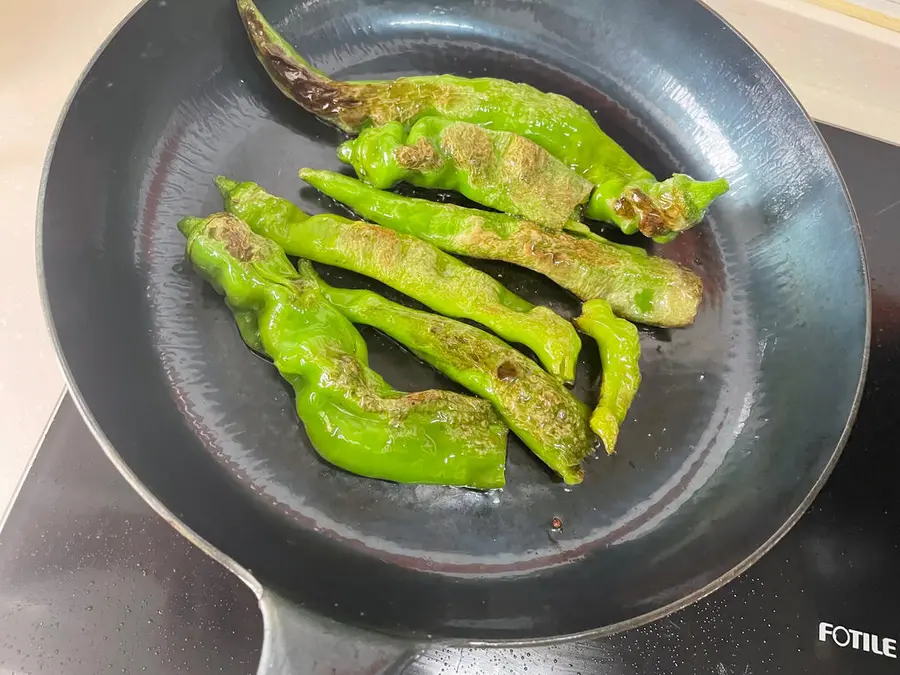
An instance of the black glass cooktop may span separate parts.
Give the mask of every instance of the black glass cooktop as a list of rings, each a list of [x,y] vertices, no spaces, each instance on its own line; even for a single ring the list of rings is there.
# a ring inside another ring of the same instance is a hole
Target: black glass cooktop
[[[863,402],[853,434],[831,479],[799,524],[751,570],[701,602],[650,625],[608,638],[549,647],[508,650],[433,650],[422,655],[404,675],[523,673],[638,675],[877,675],[900,672],[900,522],[897,487],[900,459],[900,265],[900,148],[833,128],[822,129],[846,178],[862,224],[872,276],[874,313],[871,363]],[[73,675],[120,673],[239,675],[256,671],[263,627],[253,594],[231,575],[184,540],[131,491],[94,442],[70,399],[64,398],[0,535],[0,670],[1,674],[63,673]]]

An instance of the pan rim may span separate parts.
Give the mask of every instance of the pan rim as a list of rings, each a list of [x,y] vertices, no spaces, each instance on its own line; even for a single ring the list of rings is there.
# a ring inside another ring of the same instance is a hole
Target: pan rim
[[[859,252],[865,297],[865,332],[858,380],[846,422],[831,456],[804,499],[777,530],[741,562],[700,588],[677,600],[646,613],[609,625],[575,633],[520,639],[437,638],[426,642],[406,637],[407,642],[425,647],[533,647],[609,636],[648,624],[694,604],[723,587],[745,572],[774,547],[798,522],[822,490],[843,452],[855,422],[862,399],[870,358],[872,323],[872,296],[868,261],[858,217],[841,171],[819,128],[788,85],[771,64],[746,38],[723,17],[702,0],[692,0],[719,20],[754,54],[790,97],[824,149],[838,180],[849,211]],[[68,393],[82,418],[106,456],[139,496],[174,529],[199,549],[234,574],[250,588],[261,606],[272,592],[249,571],[234,559],[213,545],[174,514],[140,479],[117,452],[93,415],[71,372],[52,318],[43,260],[43,224],[48,178],[60,133],[73,103],[91,70],[122,29],[151,0],[141,0],[114,28],[98,47],[76,80],[61,110],[51,136],[43,164],[36,208],[36,265],[42,313]],[[360,629],[376,636],[382,633]]]

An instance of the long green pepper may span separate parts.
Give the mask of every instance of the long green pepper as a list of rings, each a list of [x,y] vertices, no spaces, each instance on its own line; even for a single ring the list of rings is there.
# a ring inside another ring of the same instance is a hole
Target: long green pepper
[[[588,409],[564,387],[532,361],[499,339],[475,327],[438,315],[412,309],[390,301],[371,291],[331,287],[319,278],[308,262],[302,261],[298,267],[303,280],[315,281],[329,301],[351,321],[372,326],[409,348],[414,354],[464,387],[490,401],[507,424],[540,459],[570,484],[580,483],[583,477],[580,461],[593,452],[593,435],[588,425]]]
[[[397,122],[408,128],[423,117],[436,116],[518,134],[540,145],[595,186],[585,212],[588,217],[614,223],[627,234],[639,231],[662,242],[698,223],[713,200],[729,189],[724,177],[706,183],[678,173],[661,183],[600,129],[590,112],[564,96],[540,91],[528,85],[491,78],[467,78],[449,75],[408,77],[387,81],[346,82],[333,80],[310,64],[270,26],[251,0],[237,0],[238,9],[258,58],[279,90],[307,111],[353,135],[370,126]]]
[[[702,282],[695,274],[668,260],[647,255],[642,249],[611,243],[595,235],[590,238],[549,231],[532,223],[503,214],[402,196],[376,189],[355,179],[332,172],[301,169],[300,177],[330,197],[348,206],[362,217],[401,233],[418,237],[449,253],[509,262],[542,273],[583,300],[602,298],[609,302],[617,315],[642,323],[666,327],[684,327],[693,321],[702,297]]]
[[[178,227],[187,238],[186,253],[196,269],[223,294],[238,323],[242,337],[251,348],[267,355],[295,391],[297,412],[316,451],[328,462],[358,475],[407,483],[430,483],[489,489],[504,485],[506,429],[489,404],[476,398],[438,390],[409,394],[396,391],[368,366],[366,345],[352,324],[326,300],[316,283],[300,277],[280,248],[270,241],[254,234],[246,224],[230,214],[215,214],[205,219],[185,217]]]
[[[552,374],[564,381],[572,381],[581,344],[577,332],[570,323],[546,307],[535,306],[506,289],[498,281],[415,237],[364,222],[350,220],[331,214],[322,214],[310,217],[289,201],[273,196],[254,183],[239,183],[219,176],[216,181],[224,197],[227,211],[241,218],[257,233],[272,240],[291,255],[351,270],[376,279],[421,302],[436,311],[454,317],[471,319],[487,327],[505,339],[529,346]]]
[[[640,341],[637,329],[627,321],[615,317],[608,303],[602,300],[594,300],[584,303],[581,316],[576,319],[576,325],[597,341],[601,354],[602,375],[599,401],[591,417],[590,423],[593,430],[602,440],[608,453],[614,453],[620,426],[624,420],[640,385],[641,375],[639,367],[640,353]]]
[[[483,128],[477,125],[434,117],[423,117],[413,124],[408,133],[399,122],[364,129],[357,138],[345,142],[338,149],[339,159],[353,166],[359,178],[375,187],[388,190],[402,180],[421,187],[458,191],[472,201],[508,214],[517,215],[554,230],[563,229],[572,220],[580,219],[579,207],[590,198],[593,185],[570,169],[537,144],[519,135]]]

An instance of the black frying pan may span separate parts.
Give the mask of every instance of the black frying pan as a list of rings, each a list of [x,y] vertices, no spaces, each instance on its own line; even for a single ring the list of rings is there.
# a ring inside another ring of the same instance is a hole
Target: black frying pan
[[[148,501],[187,536],[246,580],[259,593],[268,628],[261,672],[376,672],[390,667],[427,641],[527,643],[614,632],[660,617],[710,592],[747,568],[795,523],[832,468],[856,408],[868,352],[869,296],[859,233],[842,181],[817,131],[783,84],[755,52],[705,7],[689,0],[532,0],[458,1],[260,0],[260,8],[317,67],[353,79],[416,73],[486,74],[521,81],[569,96],[595,112],[602,126],[659,176],[679,169],[702,179],[724,174],[733,186],[703,224],[662,250],[702,274],[707,293],[696,323],[688,330],[644,332],[643,386],[613,457],[588,462],[586,483],[570,490],[555,482],[515,440],[509,447],[508,488],[494,495],[439,487],[402,486],[350,476],[318,460],[298,423],[288,390],[271,367],[246,350],[221,299],[186,266],[176,219],[222,208],[211,178],[218,172],[256,181],[312,211],[335,208],[297,180],[297,167],[337,168],[337,134],[284,99],[256,62],[231,0],[154,0],[143,5],[113,36],[83,77],[59,127],[45,176],[39,242],[46,305],[69,384],[86,419],[116,465]],[[382,335],[366,330],[374,368],[405,390],[453,386]],[[573,316],[578,303],[543,278],[509,266],[476,263],[499,275],[514,292]],[[576,393],[590,401],[599,373],[595,345],[586,339]],[[377,287],[347,273],[323,270],[332,282]],[[553,516],[563,519],[562,533],[548,532]]]

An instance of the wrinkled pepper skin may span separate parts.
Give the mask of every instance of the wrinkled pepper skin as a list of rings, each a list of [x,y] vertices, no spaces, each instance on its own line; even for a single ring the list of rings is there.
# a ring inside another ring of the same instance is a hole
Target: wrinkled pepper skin
[[[405,483],[429,483],[489,489],[503,486],[506,445],[506,429],[488,402],[450,392],[435,390],[409,394],[399,393],[368,367],[366,345],[352,324],[328,302],[315,283],[303,280],[277,245],[252,233],[248,226],[229,214],[215,214],[206,219],[184,218],[178,225],[187,238],[186,252],[197,271],[222,293],[238,321],[241,334],[250,347],[267,355],[295,391],[297,412],[315,449],[328,462],[358,475]]]
[[[402,233],[418,237],[447,252],[471,257],[506,261],[541,273],[583,300],[602,298],[608,301],[618,316],[646,324],[665,327],[681,327],[692,324],[702,297],[702,282],[695,274],[670,261],[649,255],[640,248],[611,243],[596,235],[575,236],[562,232],[551,232],[532,223],[502,214],[407,197],[376,189],[355,179],[332,172],[301,169],[300,177],[330,197],[348,206],[362,217]]]
[[[215,180],[225,199],[226,209],[246,222],[256,233],[273,240],[289,254],[351,270],[376,279],[421,302],[435,311],[454,317],[471,319],[487,327],[505,339],[529,346],[552,374],[567,382],[574,380],[575,367],[581,346],[580,339],[573,325],[546,307],[535,306],[506,289],[496,280],[417,238],[375,225],[330,214],[323,214],[311,217],[286,200],[273,196],[254,183],[239,183],[220,177]]]
[[[633,175],[610,177],[596,185],[585,211],[586,217],[616,224],[625,234],[632,234],[638,231],[659,243],[671,241],[679,232],[689,229],[703,218],[710,203],[730,189],[727,180],[722,178],[711,181],[697,181],[684,174],[675,174],[667,180],[659,182],[650,173],[636,165],[641,171],[634,171]]]
[[[330,302],[352,322],[372,326],[398,341],[423,360],[469,390],[490,401],[507,424],[538,457],[569,484],[579,484],[584,477],[579,463],[593,452],[594,437],[589,426],[587,408],[563,386],[532,361],[496,337],[470,325],[431,313],[415,310],[390,301],[371,291],[330,287],[318,278],[309,262],[301,261],[299,274],[306,279],[318,280],[321,289]]]
[[[508,214],[520,216],[554,230],[562,230],[569,220],[581,218],[577,208],[587,201],[593,188],[591,183],[571,170],[536,143],[516,134],[483,128],[477,125],[434,117],[423,117],[413,124],[408,133],[399,122],[364,129],[357,138],[345,142],[338,149],[339,159],[353,166],[359,178],[375,187],[388,190],[402,180],[420,187],[458,191],[472,201]]]
[[[639,366],[640,354],[640,341],[637,329],[627,321],[615,317],[608,303],[602,300],[592,300],[583,305],[581,316],[575,320],[578,327],[597,341],[601,355],[602,375],[599,402],[591,417],[590,423],[593,430],[602,440],[608,453],[614,452],[620,426],[624,420],[641,383],[641,375]]]
[[[728,190],[728,182],[723,178],[708,182],[697,181],[680,173],[661,183],[600,129],[590,112],[564,96],[540,91],[528,85],[490,78],[467,78],[449,75],[408,77],[387,81],[344,82],[334,80],[308,63],[270,26],[251,0],[237,0],[238,9],[258,59],[281,91],[305,110],[353,135],[370,126],[397,122],[407,128],[425,116],[436,116],[518,134],[534,142],[596,186],[585,213],[588,217],[614,223],[626,233],[641,232],[662,242],[697,223],[714,199]]]

